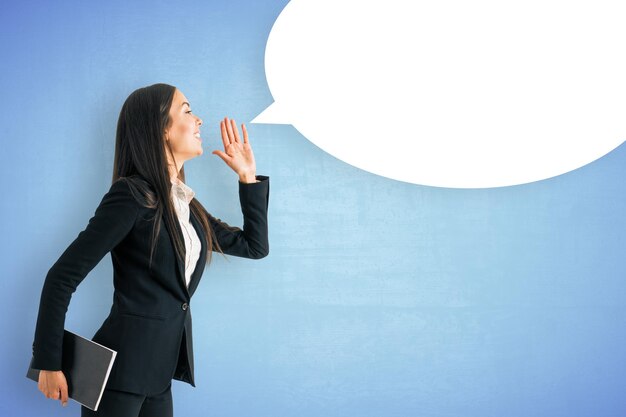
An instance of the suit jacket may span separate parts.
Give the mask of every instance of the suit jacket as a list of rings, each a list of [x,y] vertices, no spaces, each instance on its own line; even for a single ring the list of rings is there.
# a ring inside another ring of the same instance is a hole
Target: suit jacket
[[[191,298],[199,283],[205,267],[207,243],[199,221],[194,214],[190,212],[190,220],[202,243],[201,254],[190,280],[189,287],[185,286],[184,261],[176,256],[170,236],[175,232],[182,238],[181,228],[176,221],[176,231],[168,230],[163,215],[151,267],[149,267],[150,249],[155,209],[142,207],[133,197],[126,179],[122,178],[111,185],[86,227],[62,254],[48,272],[42,290],[33,346],[33,369],[60,370],[61,364],[64,323],[71,296],[79,284],[110,250],[113,265],[114,295],[110,313],[93,337],[95,341],[118,352],[106,387],[148,395],[163,391],[173,378],[195,385],[193,355]],[[243,229],[232,227],[207,213],[216,238],[225,254],[254,259],[262,258],[269,253],[267,214],[269,195],[269,177],[257,174],[258,183],[239,183],[239,196],[243,217]]]

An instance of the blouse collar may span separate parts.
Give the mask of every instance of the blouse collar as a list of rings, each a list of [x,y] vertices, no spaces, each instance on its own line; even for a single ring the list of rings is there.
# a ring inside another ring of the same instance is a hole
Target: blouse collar
[[[194,197],[196,193],[190,187],[180,180],[181,179],[175,178],[177,179],[171,179],[172,186],[171,189],[172,193],[188,204],[189,204]]]

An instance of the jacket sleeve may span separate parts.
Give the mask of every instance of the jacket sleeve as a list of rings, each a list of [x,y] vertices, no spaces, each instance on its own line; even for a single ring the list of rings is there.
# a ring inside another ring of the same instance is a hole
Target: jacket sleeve
[[[120,179],[111,185],[110,190],[105,194],[91,219],[86,227],[67,248],[47,273],[41,294],[33,346],[33,368],[41,370],[61,370],[62,348],[65,318],[71,296],[81,282],[106,254],[117,245],[133,228],[138,210],[138,204],[133,198],[126,180]]]
[[[269,251],[267,214],[269,199],[269,176],[257,175],[256,179],[260,181],[255,183],[243,183],[239,180],[239,196],[241,208],[243,215],[243,229],[231,226],[207,213],[212,228],[219,244],[225,254],[254,259],[259,259],[268,255]]]

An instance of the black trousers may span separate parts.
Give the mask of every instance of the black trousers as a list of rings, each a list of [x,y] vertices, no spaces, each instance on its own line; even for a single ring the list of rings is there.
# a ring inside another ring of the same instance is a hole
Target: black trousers
[[[95,412],[84,406],[81,406],[81,417],[173,417],[173,405],[171,389],[171,382],[163,392],[149,396],[105,388],[97,412]]]

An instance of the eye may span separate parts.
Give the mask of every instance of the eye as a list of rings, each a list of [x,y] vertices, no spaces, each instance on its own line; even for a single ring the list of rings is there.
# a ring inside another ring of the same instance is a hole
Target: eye
[[[190,110],[185,113],[191,113],[193,111]]]

